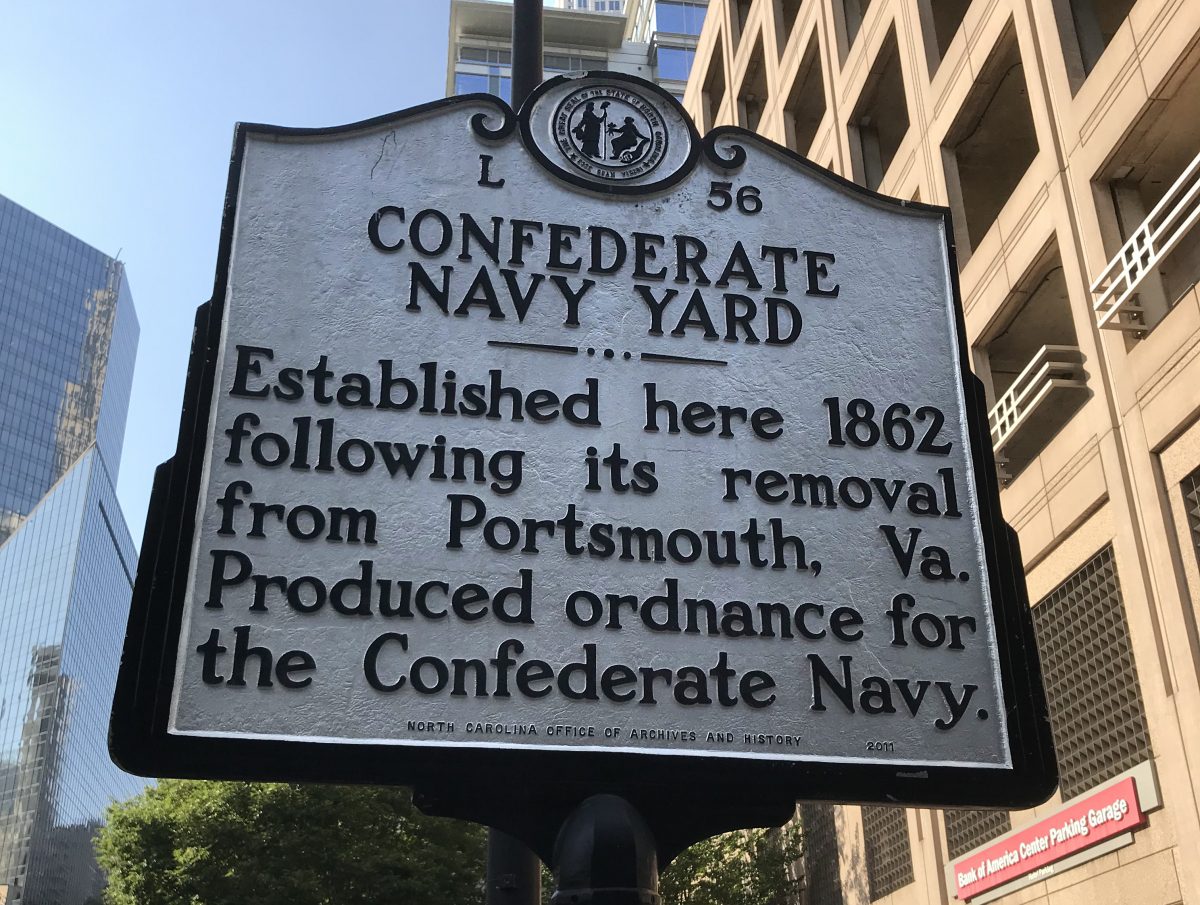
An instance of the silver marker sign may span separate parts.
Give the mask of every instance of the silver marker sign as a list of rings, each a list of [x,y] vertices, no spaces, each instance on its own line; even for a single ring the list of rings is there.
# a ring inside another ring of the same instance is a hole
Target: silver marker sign
[[[178,455],[160,471],[113,720],[114,756],[132,769],[165,774],[422,782],[483,769],[566,784],[619,783],[624,774],[664,785],[767,783],[781,795],[942,804],[1032,804],[1054,787],[1054,764],[1015,539],[1002,521],[980,391],[968,368],[947,212],[869,193],[746,131],[721,127],[702,139],[675,100],[654,85],[625,75],[587,72],[546,81],[517,114],[490,96],[468,95],[335,130],[239,126],[215,297],[200,313]]]

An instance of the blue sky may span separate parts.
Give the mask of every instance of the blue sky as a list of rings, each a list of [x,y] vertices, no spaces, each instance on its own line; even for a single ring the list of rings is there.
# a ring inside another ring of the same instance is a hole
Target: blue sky
[[[0,192],[126,264],[142,331],[118,492],[134,538],[140,544],[153,469],[173,453],[194,310],[210,296],[233,126],[239,120],[298,126],[336,125],[377,115],[443,96],[448,24],[448,0],[239,0],[41,0],[6,5],[0,72]]]

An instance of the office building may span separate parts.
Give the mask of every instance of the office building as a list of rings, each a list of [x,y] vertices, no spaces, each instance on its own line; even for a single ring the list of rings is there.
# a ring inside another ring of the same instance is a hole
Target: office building
[[[656,82],[682,99],[708,0],[558,0],[544,9],[544,69],[546,78],[566,71],[606,69],[633,74]],[[510,101],[512,3],[501,0],[451,0],[447,95],[480,92],[492,93]]]
[[[1010,849],[1017,862],[974,886],[974,902],[1111,905],[1167,905],[1200,901],[1200,431],[1200,27],[1200,3],[1156,0],[712,0],[684,101],[703,131],[721,123],[745,126],[877,192],[951,207],[965,316],[975,370],[986,386],[1006,519],[1019,534],[1061,769],[1060,791],[1044,806],[1016,813],[805,805],[807,902],[816,905],[956,903],[970,867]],[[1035,839],[1119,793],[1146,811],[1144,824],[1095,846],[1072,835],[1067,858],[1034,859]]]
[[[0,900],[10,905],[80,905],[97,900],[102,883],[91,846],[107,803],[137,793],[143,782],[113,767],[106,750],[107,722],[136,566],[136,552],[114,494],[139,330],[123,266],[7,199],[0,196],[0,759]]]

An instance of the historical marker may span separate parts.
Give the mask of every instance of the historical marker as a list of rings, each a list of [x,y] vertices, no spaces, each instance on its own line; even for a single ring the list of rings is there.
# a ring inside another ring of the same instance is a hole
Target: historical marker
[[[871,194],[746,131],[721,127],[702,140],[676,101],[651,83],[606,72],[550,79],[518,114],[488,95],[461,96],[352,126],[323,130],[238,127],[215,295],[199,316],[178,455],[159,473],[114,715],[113,754],[130,769],[160,774],[430,782],[486,773],[491,782],[698,784],[770,788],[773,795],[935,804],[1032,805],[1054,788],[1054,764],[1016,545],[1001,519],[980,388],[968,369],[946,211]]]

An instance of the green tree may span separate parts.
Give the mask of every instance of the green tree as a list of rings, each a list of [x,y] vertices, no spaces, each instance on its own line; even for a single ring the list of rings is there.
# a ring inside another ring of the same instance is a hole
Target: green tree
[[[790,824],[782,829],[758,829],[737,831],[710,838],[692,846],[677,857],[661,875],[660,890],[664,905],[792,905],[799,900],[801,882],[796,878],[793,866],[802,854],[802,835],[798,825]]]
[[[793,864],[802,856],[802,834],[799,825],[793,823],[781,829],[761,829],[734,831],[699,842],[676,857],[660,876],[660,893],[664,905],[794,905],[800,901],[802,881],[797,879]],[[542,903],[549,905],[554,886],[553,876],[547,867],[542,868]]]
[[[471,823],[425,817],[414,808],[408,790],[387,788],[165,780],[129,801],[112,805],[97,841],[98,858],[108,877],[105,905],[244,905],[347,905],[479,903],[483,897],[485,830]]]

